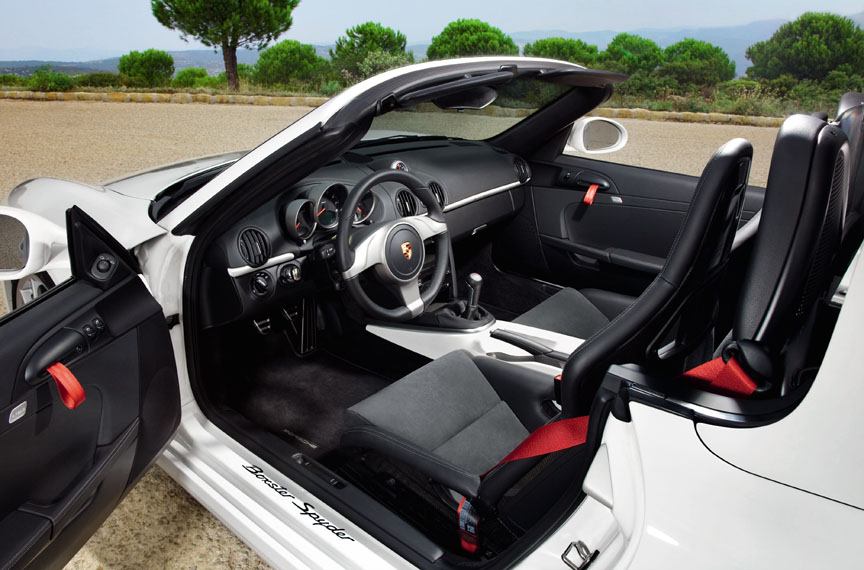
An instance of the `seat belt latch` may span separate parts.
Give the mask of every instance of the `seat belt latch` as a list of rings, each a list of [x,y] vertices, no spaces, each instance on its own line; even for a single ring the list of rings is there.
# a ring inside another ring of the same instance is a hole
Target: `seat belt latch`
[[[476,553],[479,547],[479,535],[478,531],[479,521],[479,517],[476,510],[470,502],[463,498],[457,510],[460,543],[463,550],[470,553]]]

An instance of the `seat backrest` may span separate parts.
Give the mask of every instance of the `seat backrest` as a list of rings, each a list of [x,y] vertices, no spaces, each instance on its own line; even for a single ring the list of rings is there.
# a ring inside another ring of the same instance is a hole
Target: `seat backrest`
[[[810,116],[796,115],[788,118],[781,127],[775,143],[760,222],[733,322],[733,340],[755,340],[771,354],[778,354],[793,335],[798,334],[818,298],[828,290],[832,279],[831,265],[840,243],[848,184],[848,141],[839,127]]]
[[[744,139],[734,139],[721,147],[708,162],[699,180],[693,199],[661,272],[636,301],[612,321],[584,342],[569,358],[562,373],[561,393],[565,416],[574,417],[588,412],[593,396],[609,366],[614,363],[641,362],[657,351],[659,343],[668,341],[670,326],[677,323],[676,341],[689,336],[688,326],[697,325],[703,330],[711,325],[716,304],[716,286],[725,268],[740,216],[752,158],[752,145]]]
[[[836,273],[842,276],[864,239],[864,164],[864,115],[864,94],[851,92],[844,95],[840,101],[835,122],[845,134],[849,143],[849,192],[840,251],[835,261]]]

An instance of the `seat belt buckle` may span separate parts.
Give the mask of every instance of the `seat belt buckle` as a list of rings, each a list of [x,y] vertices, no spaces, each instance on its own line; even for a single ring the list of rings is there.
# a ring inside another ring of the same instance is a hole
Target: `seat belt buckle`
[[[470,502],[465,498],[463,498],[457,510],[460,544],[463,550],[472,554],[476,553],[479,547],[479,534],[478,530],[479,524],[479,517],[476,510]]]

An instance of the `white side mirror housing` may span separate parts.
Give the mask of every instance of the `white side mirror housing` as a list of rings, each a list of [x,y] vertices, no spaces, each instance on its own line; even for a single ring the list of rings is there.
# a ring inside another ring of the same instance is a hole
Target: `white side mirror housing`
[[[581,118],[573,124],[567,145],[580,154],[601,154],[614,152],[626,145],[628,138],[627,130],[619,123],[609,119],[598,117]]]
[[[0,206],[0,280],[4,281],[20,279],[43,270],[52,258],[67,247],[66,232],[54,223],[36,214],[7,206]]]

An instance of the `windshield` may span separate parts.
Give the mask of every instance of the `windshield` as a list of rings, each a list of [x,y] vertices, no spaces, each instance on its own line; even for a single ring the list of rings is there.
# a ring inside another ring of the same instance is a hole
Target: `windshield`
[[[523,76],[507,84],[495,86],[497,95],[492,103],[479,110],[467,109],[443,109],[434,103],[425,102],[392,111],[374,118],[369,131],[364,137],[364,141],[432,136],[476,140],[487,139],[505,131],[571,90],[574,87],[541,81],[529,76]]]

